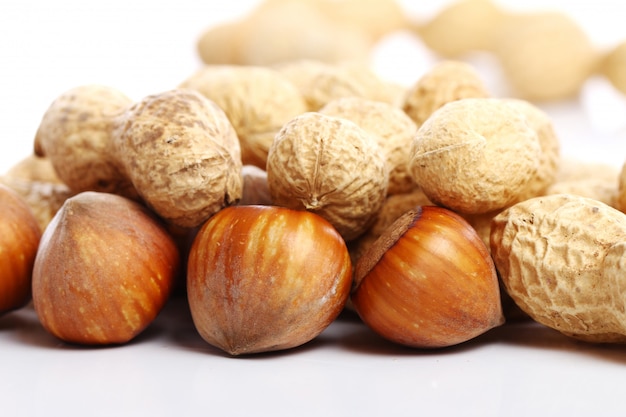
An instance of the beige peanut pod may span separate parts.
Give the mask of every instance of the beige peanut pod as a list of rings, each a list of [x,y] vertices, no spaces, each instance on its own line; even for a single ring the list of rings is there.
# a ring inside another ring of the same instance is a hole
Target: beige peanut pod
[[[331,101],[346,97],[360,97],[374,100],[390,102],[395,100],[395,93],[389,93],[391,87],[364,65],[348,64],[342,65],[326,63],[311,59],[300,59],[281,63],[273,67],[282,74],[296,86],[303,96],[309,111],[317,111]]]
[[[265,66],[296,59],[315,59],[325,62],[334,63],[346,60],[366,61],[373,41],[364,32],[338,23],[326,17],[323,12],[310,2],[294,1],[273,1],[263,3],[243,19],[243,36],[237,43],[239,60],[243,64]]]
[[[515,96],[532,101],[545,101],[572,98],[578,93],[583,84],[592,73],[597,65],[598,55],[595,47],[585,31],[572,19],[566,14],[558,12],[538,12],[509,17],[498,32],[496,45],[494,50],[503,70],[505,77],[509,81]]]
[[[615,197],[615,207],[622,212],[626,212],[626,161],[622,166],[621,170],[619,170],[617,180],[617,191]]]
[[[58,176],[73,192],[96,191],[117,194],[143,201],[159,216],[171,224],[185,228],[196,227],[220,209],[239,200],[242,192],[241,151],[236,132],[223,110],[210,100],[195,91],[187,89],[175,89],[148,96],[135,103],[111,87],[92,85],[75,87],[60,95],[45,112],[35,137],[36,155],[48,157]]]
[[[119,162],[142,199],[160,216],[170,223],[183,227],[196,227],[222,208],[238,201],[242,193],[241,154],[239,142],[235,131],[225,114],[214,102],[191,90],[176,89],[146,97],[130,107],[118,123],[113,143]]]
[[[413,121],[420,127],[433,112],[447,103],[453,101],[465,98],[483,98],[491,95],[475,68],[469,64],[461,61],[447,60],[438,63],[419,78],[407,91],[402,104],[402,108]]]
[[[112,162],[116,158],[110,141],[116,126],[116,122],[134,102],[117,89],[101,85],[84,85],[67,90],[54,100],[44,114],[36,133],[34,145],[36,155],[49,160],[61,181],[77,192],[93,190],[117,194],[136,199],[138,193],[116,164]]]
[[[422,24],[416,25],[415,30],[425,44],[432,50],[443,57],[458,58],[475,51],[490,51],[493,47],[498,29],[505,19],[505,14],[495,2],[490,0],[458,0],[451,3],[432,18]]]
[[[285,122],[306,111],[306,103],[303,96],[294,84],[279,72],[269,68],[253,66],[214,65],[201,68],[182,82],[179,87],[197,91],[214,102],[225,112],[236,131],[240,142],[242,163],[255,165],[265,170],[268,150],[276,134]]]
[[[528,124],[537,134],[541,151],[539,157],[539,163],[537,169],[528,186],[525,194],[520,197],[520,201],[545,194],[548,188],[555,183],[560,164],[560,142],[551,119],[544,111],[534,104],[528,101],[520,99],[505,99],[506,103],[523,114],[526,118]]]
[[[246,30],[245,19],[239,19],[220,23],[207,28],[198,38],[196,46],[198,55],[202,62],[208,65],[217,64],[241,64],[240,51],[240,44],[245,38]]]
[[[615,180],[611,180],[600,178],[589,178],[587,179],[560,181],[553,183],[545,192],[546,195],[555,194],[573,194],[589,198],[600,201],[610,206],[618,209],[617,200],[619,191],[618,184]]]
[[[409,156],[407,151],[410,147],[417,128],[414,122],[400,109],[388,103],[356,97],[347,97],[334,100],[325,105],[319,112],[330,116],[345,118],[352,121],[369,133],[375,138],[380,148],[384,152],[387,166],[389,171],[389,179],[388,194],[406,193],[417,187],[409,171]]]
[[[18,177],[2,176],[0,179],[0,183],[10,188],[23,198],[30,208],[43,232],[57,212],[62,206],[66,200],[76,194],[72,191],[64,184],[57,182],[30,180]]]
[[[408,28],[409,22],[409,17],[405,11],[401,3],[396,0],[315,0],[313,2],[323,13],[327,18],[343,27],[348,27],[363,33],[367,35],[372,42],[378,42],[385,36],[391,33]]]
[[[267,180],[272,201],[278,205],[296,209],[304,209],[314,212],[329,221],[339,232],[346,241],[353,239],[364,233],[374,220],[386,197],[388,184],[388,173],[384,155],[373,137],[353,122],[315,112],[307,112],[286,123],[276,137],[269,151],[267,166]]]
[[[63,183],[57,174],[49,158],[45,158],[38,156],[33,153],[21,159],[7,170],[2,177],[19,179],[29,181],[33,181],[62,184]]]
[[[431,201],[460,213],[477,214],[498,210],[520,201],[526,196],[539,167],[542,152],[537,133],[528,123],[526,116],[504,99],[486,98],[467,98],[448,103],[433,113],[418,130],[411,148],[411,171],[416,182]]]
[[[556,178],[556,182],[569,181],[576,181],[594,179],[607,182],[617,182],[620,175],[620,167],[608,163],[585,161],[570,157],[562,157],[559,163]]]
[[[491,252],[507,292],[519,307],[533,319],[566,335],[590,342],[626,342],[626,277],[623,272],[626,265],[626,215],[601,202],[584,197],[568,194],[557,194],[526,200],[505,210],[493,219],[490,240]]]
[[[615,46],[605,54],[600,64],[599,69],[600,74],[604,75],[611,84],[619,91],[626,94],[626,41],[623,42]]]

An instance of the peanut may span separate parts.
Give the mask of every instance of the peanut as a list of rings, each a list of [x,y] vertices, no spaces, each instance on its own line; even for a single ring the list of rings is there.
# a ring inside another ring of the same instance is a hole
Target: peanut
[[[306,103],[303,96],[294,84],[279,72],[265,67],[253,66],[214,65],[201,68],[181,83],[179,88],[187,88],[197,91],[218,105],[227,115],[239,138],[242,163],[246,165],[255,165],[265,170],[268,150],[276,134],[285,122],[306,111]]]
[[[350,27],[342,26],[328,18],[313,2],[282,1],[264,1],[247,15],[226,25],[211,27],[204,32],[198,41],[198,52],[203,62],[209,64],[222,63],[265,66],[296,59],[313,59],[333,63],[343,60],[366,60],[373,41],[363,32]]]
[[[358,97],[395,104],[400,93],[395,85],[386,82],[379,78],[372,70],[365,66],[354,64],[331,64],[309,59],[284,62],[273,67],[286,76],[299,90],[305,99],[308,111],[317,111],[333,100],[346,97]]]
[[[388,194],[397,194],[411,191],[416,185],[409,171],[408,156],[406,149],[410,147],[417,128],[415,124],[402,110],[387,103],[356,97],[348,97],[331,101],[319,110],[320,113],[331,116],[344,118],[353,122],[372,135],[376,140],[380,148],[384,152],[389,176]]]
[[[490,240],[492,256],[507,292],[519,307],[534,320],[571,337],[591,342],[626,342],[626,281],[623,273],[626,250],[626,215],[599,201],[569,194],[556,194],[542,197],[536,197],[517,204],[501,212],[493,219]]]
[[[432,113],[446,103],[465,98],[483,98],[491,95],[475,69],[469,64],[459,61],[444,61],[436,64],[429,70],[412,86],[408,90],[405,96],[402,108],[417,125],[421,126]]]
[[[619,91],[626,94],[626,41],[623,42],[615,46],[604,56],[599,65],[599,70],[600,74],[604,75],[609,82]]]
[[[37,154],[49,158],[58,176],[74,192],[89,191],[108,192],[142,200],[167,222],[183,227],[195,227],[224,206],[236,202],[241,196],[242,188],[240,148],[236,133],[225,114],[214,102],[191,90],[176,89],[149,96],[135,103],[116,90],[105,86],[86,85],[69,90],[56,99],[45,113],[36,134],[35,147]]]
[[[595,68],[598,57],[595,47],[585,32],[577,23],[566,14],[558,12],[538,12],[511,16],[498,32],[497,41],[494,51],[515,96],[531,101],[544,101],[565,99],[574,97]]]
[[[504,99],[486,98],[467,98],[448,103],[433,113],[419,129],[412,144],[410,161],[411,171],[416,182],[431,201],[460,213],[477,214],[498,210],[515,203],[526,197],[530,186],[540,164],[542,149],[536,132],[527,121],[526,116]]]
[[[459,58],[476,51],[491,51],[499,27],[504,20],[505,14],[492,0],[461,0],[453,2],[438,13],[434,17],[422,24],[416,24],[414,29],[424,43],[432,50],[443,57],[452,58]]]
[[[365,232],[374,220],[386,197],[389,180],[385,157],[374,138],[352,121],[315,112],[307,112],[296,117],[284,125],[277,135],[268,153],[267,172],[268,187],[274,204],[291,208],[309,210],[323,217],[335,227],[346,241],[354,239]]]

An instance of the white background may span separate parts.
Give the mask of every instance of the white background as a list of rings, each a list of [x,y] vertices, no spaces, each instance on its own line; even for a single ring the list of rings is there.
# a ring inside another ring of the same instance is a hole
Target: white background
[[[172,304],[148,331],[131,344],[115,348],[89,349],[66,346],[45,333],[30,308],[0,318],[0,414],[8,416],[95,416],[286,415],[305,416],[436,415],[441,416],[624,415],[623,385],[626,378],[626,347],[589,345],[571,340],[537,324],[509,324],[465,345],[442,351],[425,352],[402,348],[381,340],[353,318],[343,317],[312,343],[289,352],[240,359],[227,358],[203,342],[196,333],[181,300]],[[243,15],[256,1],[229,2],[180,0],[174,2],[118,0],[101,1],[5,1],[0,7],[0,173],[31,152],[33,136],[44,111],[57,95],[75,86],[91,82],[112,85],[135,99],[174,87],[201,65],[194,46],[198,37],[211,24]],[[620,166],[626,156],[626,100],[603,80],[593,79],[584,87],[580,100],[546,105],[561,139],[564,154]],[[524,2],[524,10],[555,6],[574,15],[600,47],[608,47],[626,38],[620,1],[569,2],[556,0]],[[372,64],[382,76],[407,84],[415,81],[434,59],[416,39],[400,33],[385,40],[374,52]],[[421,19],[427,18],[448,2],[403,2],[409,14]],[[520,9],[512,0],[500,4]]]

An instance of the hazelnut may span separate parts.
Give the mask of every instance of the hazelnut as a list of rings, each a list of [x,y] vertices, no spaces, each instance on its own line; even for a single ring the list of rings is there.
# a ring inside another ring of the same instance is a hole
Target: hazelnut
[[[352,279],[352,267],[345,242],[329,223],[316,214],[273,206],[232,206],[217,213],[202,226],[195,238],[188,258],[187,292],[194,325],[204,340],[231,355],[239,355],[287,349],[301,345],[313,339],[327,327],[341,312],[348,298]]]
[[[165,304],[170,294],[179,265],[180,257],[176,244],[162,223],[143,205],[123,197],[108,193],[84,192],[66,200],[43,234],[34,264],[32,284],[34,308],[43,327],[53,335],[66,342],[90,345],[119,344],[130,341],[150,324]]]
[[[0,314],[19,308],[27,304],[31,297],[31,283],[33,266],[41,235],[41,230],[35,217],[27,203],[16,192],[4,185],[0,184]]]
[[[452,211],[437,206],[419,206],[400,217],[363,255],[355,265],[355,279],[351,299],[353,306],[366,325],[386,339],[407,346],[421,348],[440,348],[462,343],[480,335],[504,322],[501,303],[499,285],[495,267],[487,248],[478,235],[464,219]]]

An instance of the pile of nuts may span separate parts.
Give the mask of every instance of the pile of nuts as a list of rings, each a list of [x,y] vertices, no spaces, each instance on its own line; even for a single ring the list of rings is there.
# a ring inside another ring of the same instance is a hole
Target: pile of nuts
[[[469,341],[510,320],[533,320],[574,338],[595,343],[626,342],[626,280],[620,272],[626,265],[626,170],[563,159],[551,120],[534,101],[570,97],[593,71],[600,71],[625,93],[626,50],[622,45],[601,58],[571,21],[558,14],[511,16],[486,0],[462,0],[415,30],[428,46],[444,58],[407,88],[381,79],[363,61],[373,44],[392,31],[414,28],[395,1],[265,0],[248,18],[209,29],[198,41],[198,51],[206,65],[173,88],[134,101],[115,88],[99,85],[78,86],[57,96],[43,116],[34,139],[34,152],[0,177],[0,314],[32,305],[44,329],[64,342],[86,345],[126,344],[150,325],[172,296],[186,297],[196,331],[208,343],[233,356],[293,348],[313,340],[343,312],[357,315],[372,331],[395,343],[422,349],[444,348]],[[457,58],[471,50],[494,50],[519,94],[514,97],[494,97],[473,67]],[[550,62],[533,58],[536,54],[572,65],[557,65],[567,74],[543,70]],[[277,27],[294,35],[270,40]],[[313,30],[321,36],[306,38]]]

